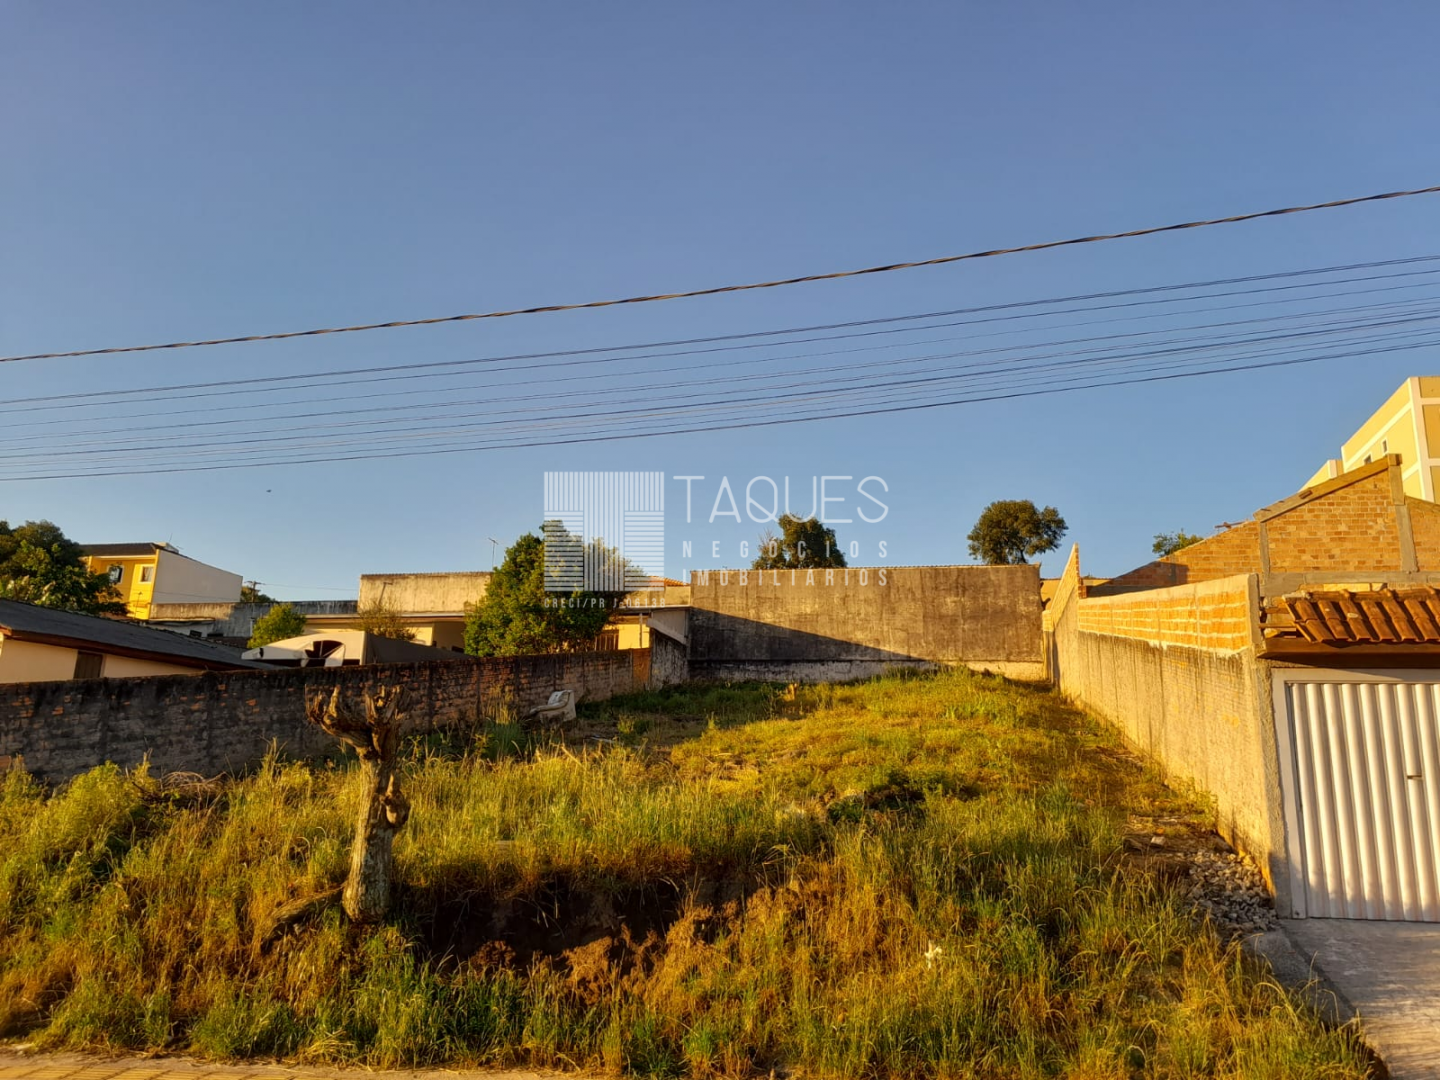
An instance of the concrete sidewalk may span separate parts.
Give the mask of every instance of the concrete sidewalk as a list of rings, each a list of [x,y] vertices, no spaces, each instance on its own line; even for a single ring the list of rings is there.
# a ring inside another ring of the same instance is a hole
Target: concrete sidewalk
[[[1343,999],[1340,1005],[1358,1015],[1366,1040],[1388,1066],[1392,1080],[1440,1080],[1440,924],[1328,919],[1282,920],[1283,931],[1309,966]]]
[[[523,1070],[461,1070],[453,1069],[380,1071],[360,1068],[342,1069],[328,1067],[300,1068],[277,1065],[218,1064],[181,1057],[104,1057],[76,1054],[29,1054],[0,1046],[0,1080],[361,1080],[366,1077],[384,1080],[555,1080],[562,1076],[575,1080],[577,1074]]]

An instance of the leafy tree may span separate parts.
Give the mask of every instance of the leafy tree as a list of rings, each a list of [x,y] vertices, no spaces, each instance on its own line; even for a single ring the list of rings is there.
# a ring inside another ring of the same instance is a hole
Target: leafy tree
[[[291,605],[287,603],[277,605],[254,623],[248,644],[248,648],[255,648],[278,641],[298,636],[305,632],[306,618]]]
[[[759,553],[751,567],[758,570],[775,569],[841,568],[847,566],[844,554],[833,529],[824,525],[816,518],[803,519],[791,514],[783,514],[776,520],[782,531],[779,537],[769,530],[761,536]]]
[[[1173,554],[1178,551],[1201,541],[1203,537],[1179,530],[1174,533],[1155,535],[1152,551],[1156,556],[1162,558]]]
[[[275,599],[259,590],[256,584],[247,583],[242,586],[239,602],[247,604],[266,603],[274,603]]]
[[[62,564],[84,568],[83,552],[81,546],[65,536],[59,527],[47,520],[29,521],[12,529],[5,520],[0,520],[0,580],[23,576],[26,571],[16,565],[15,558],[22,544],[26,543],[50,553]],[[58,544],[60,552],[53,551]]]
[[[1001,500],[993,502],[986,507],[968,537],[970,554],[990,565],[1010,565],[1025,564],[1029,558],[1055,549],[1067,530],[1066,523],[1055,508],[1047,506],[1040,511],[1031,500]]]
[[[546,542],[539,535],[525,534],[506,550],[503,562],[492,574],[483,598],[466,609],[465,652],[478,656],[498,656],[569,651],[589,643],[601,632],[622,592],[546,592],[544,571]],[[593,542],[581,546],[595,555]]]
[[[12,528],[6,521],[0,520],[0,597],[39,605],[91,614],[127,614],[127,608],[105,573],[91,573],[85,563],[81,546],[66,537],[58,526],[48,521],[30,521]]]
[[[54,543],[48,548],[39,546],[28,539],[21,539],[8,553],[0,570],[0,597],[46,607],[97,615],[126,615],[127,607],[105,573],[92,573],[70,552],[74,545],[62,540]]]
[[[358,608],[359,628],[374,635],[406,641],[413,641],[416,636],[415,631],[405,624],[401,615],[398,611],[381,600],[370,604],[362,605]]]

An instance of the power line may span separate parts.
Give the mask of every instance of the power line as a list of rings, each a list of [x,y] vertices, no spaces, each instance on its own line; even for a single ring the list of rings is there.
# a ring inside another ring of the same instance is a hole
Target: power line
[[[475,452],[496,449],[514,449],[601,442],[742,429],[912,411],[1071,392],[1081,390],[1139,384],[1311,363],[1325,360],[1410,350],[1440,344],[1440,338],[1361,351],[1306,356],[1190,371],[1170,371],[1129,378],[992,393],[983,396],[925,401],[803,416],[790,414],[765,420],[745,420],[700,427],[640,430],[606,435],[582,434],[570,439],[547,439],[491,445],[472,445],[414,450],[387,451],[369,454],[351,454],[267,462],[246,462],[133,470],[92,471],[0,477],[0,482],[219,471],[285,464],[313,464]]]
[[[462,368],[541,360],[560,360],[553,364],[531,364],[523,369],[496,369],[519,372],[545,367],[573,367],[661,357],[681,357],[763,347],[766,339],[831,330],[845,330],[962,315],[992,316],[996,312],[1022,312],[939,325],[959,326],[1240,296],[1398,278],[1429,277],[1440,271],[1428,270],[1338,278],[1325,281],[1203,294],[1192,297],[1166,297],[1087,306],[1050,312],[1029,309],[1253,283],[1437,262],[1439,254],[1101,292],[814,325],[683,339],[427,362],[333,369],[316,372],[15,398],[0,404],[0,412],[99,407],[119,397],[171,394],[167,401],[291,389],[312,389],[325,385],[303,381],[342,378],[347,386],[365,382],[407,381],[444,376]],[[636,351],[743,341],[750,344],[646,354]],[[869,336],[844,333],[818,338],[802,338],[783,343],[791,344]],[[1350,296],[1380,290],[1349,290],[1297,300]],[[219,390],[225,393],[176,395],[176,391]],[[394,378],[353,378],[357,376],[399,374]],[[874,333],[910,332],[910,327]],[[261,388],[251,391],[237,389],[249,386]]]
[[[246,343],[335,334],[561,312],[718,295],[863,276],[1078,245],[1133,238],[1225,224],[1229,224],[1436,193],[1440,193],[1440,184],[1426,187],[1138,229],[959,254],[921,260],[749,283],[621,298],[407,320],[203,340],[22,355],[0,358],[0,362],[78,357]]]
[[[478,444],[468,440],[464,445],[421,450],[400,450],[378,444],[417,440],[450,439],[463,435],[472,440],[475,428],[494,424],[470,425],[445,431],[424,430],[414,435],[393,435],[360,439],[357,444],[382,451],[375,453],[344,453],[316,457],[312,451],[348,445],[334,440],[284,448],[264,447],[246,450],[188,448],[189,464],[173,467],[124,470],[104,470],[70,474],[12,475],[8,479],[34,479],[73,476],[131,475],[136,472],[158,472],[209,471],[217,467],[235,468],[253,465],[300,464],[334,461],[363,460],[380,457],[422,456],[430,454],[544,445],[559,445],[694,431],[729,430],[734,424],[697,424],[696,415],[730,408],[738,403],[732,401],[679,409],[653,408],[620,411],[641,414],[624,417],[625,422],[646,425],[639,428],[598,427],[581,433],[573,432],[574,414],[551,418],[559,423],[530,425],[524,430],[497,434],[504,440]],[[902,381],[892,379],[844,390],[808,388],[799,393],[746,403],[748,415],[782,409],[785,415],[775,421],[743,423],[739,427],[766,426],[770,424],[907,410],[912,405],[895,406],[896,394],[922,397],[916,408],[965,403],[971,400],[996,400],[992,397],[938,400],[930,384],[947,383],[966,376],[940,375]],[[995,371],[981,373],[982,381],[1002,380],[998,385],[983,389],[1012,391],[1039,378],[1055,384],[1054,375],[1040,372],[1035,368],[1092,365],[1132,364],[1131,372],[1111,373],[1129,376],[1113,383],[1155,380],[1134,378],[1135,371],[1174,375],[1186,364],[1206,363],[1202,356],[1179,361],[1170,355],[1178,350],[1168,349],[1132,356],[1092,357],[1030,368],[1009,375]],[[1382,353],[1431,345],[1440,340],[1432,337],[1419,342],[1379,347],[1387,339],[1348,342],[1349,351],[1301,357],[1302,362]],[[834,410],[858,391],[879,391],[866,397],[868,402],[884,397],[888,407],[877,409],[847,409],[803,416],[792,411],[807,402]],[[1205,373],[1273,366],[1296,361],[1288,360],[1238,365],[1237,360],[1257,360],[1296,348],[1291,345],[1228,358],[1222,367],[1206,369]],[[572,437],[535,439],[534,433],[545,428],[566,427]],[[1203,350],[1230,345],[1263,345],[1269,338],[1252,338],[1203,346]],[[1434,320],[1429,317],[1365,325],[1381,326]],[[311,451],[311,456],[256,459],[279,452],[290,455]],[[44,468],[48,459],[20,463],[21,467]],[[237,464],[219,465],[212,461],[217,455]],[[1420,330],[1390,335],[1392,339],[1420,334]],[[662,428],[656,422],[670,423],[683,422],[686,426]],[[1290,338],[1313,336],[1314,331],[1283,335]],[[609,410],[596,423],[617,419]],[[1147,368],[1133,366],[1138,361],[1160,365]],[[173,450],[160,460],[162,464],[174,460]],[[197,459],[212,458],[211,464],[200,464]],[[500,426],[513,426],[517,421],[502,421]],[[1340,328],[1346,330],[1367,328],[1360,326]],[[1091,382],[1083,386],[1111,385]],[[1084,376],[1069,376],[1071,382]],[[1017,382],[1015,376],[1027,376]],[[1014,392],[1000,396],[1017,396]]]
[[[786,369],[708,379],[644,384],[646,393],[701,388],[702,393],[666,396],[666,404],[699,396],[716,405],[753,404],[759,394],[811,385],[808,381],[752,386],[811,375],[825,375],[827,387],[875,378],[883,371],[966,357],[989,356],[985,361],[948,365],[948,371],[990,367],[1008,369],[1017,361],[1029,365],[1023,371],[1050,366],[1033,362],[1054,357],[1083,356],[1082,364],[1129,358],[1124,350],[1141,350],[1146,358],[1251,343],[1284,341],[1432,320],[1440,316],[1433,306],[1440,296],[1426,296],[1415,300],[1332,310],[1205,323],[1155,330],[1030,342],[1026,350],[1106,343],[1111,352],[1095,355],[1089,347],[1006,357],[1015,346],[904,356],[847,365]],[[567,398],[583,398],[586,405],[601,406],[596,412],[565,412],[536,420],[622,415],[656,409],[614,409],[596,399],[609,395],[635,395],[635,386],[615,386],[592,390],[535,393],[368,408],[167,424],[161,431],[145,424],[64,432],[63,450],[48,452],[51,458],[109,454],[139,450],[192,449],[212,437],[216,427],[252,423],[275,425],[338,415],[414,413],[427,410],[427,415],[377,417],[306,426],[302,434],[290,435],[291,427],[270,427],[225,433],[225,446],[267,441],[276,444],[310,438],[327,429],[367,428],[367,433],[379,433],[398,424],[431,424],[503,413],[502,424],[531,423],[514,417],[554,410]],[[1229,338],[1202,333],[1317,316],[1363,316],[1372,321],[1309,324],[1313,328],[1268,332],[1256,338]],[[44,449],[33,445],[56,437],[47,433],[0,438],[0,461]],[[146,435],[142,446],[117,445],[110,439],[76,440],[80,437],[137,434]],[[911,346],[962,339],[944,337],[907,343]],[[487,405],[480,413],[459,413],[455,410]],[[515,407],[526,400],[546,403],[536,407]],[[1419,318],[1398,318],[1420,307]],[[1188,338],[1174,335],[1193,331],[1203,332]],[[651,376],[658,369],[652,369],[632,374]],[[178,434],[180,428],[201,430]],[[750,395],[733,402],[730,397]]]

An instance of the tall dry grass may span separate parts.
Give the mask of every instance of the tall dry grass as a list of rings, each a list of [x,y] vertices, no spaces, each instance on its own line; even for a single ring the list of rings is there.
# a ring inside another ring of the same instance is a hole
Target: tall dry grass
[[[254,931],[280,903],[324,889],[342,876],[359,790],[352,770],[272,762],[209,798],[174,800],[113,768],[97,769],[49,795],[21,773],[8,774],[0,798],[0,1032],[51,1047],[178,1048],[217,1058],[269,1056],[393,1066],[464,1062],[583,1066],[654,1076],[744,1076],[782,1066],[820,1077],[1364,1077],[1366,1066],[1349,1032],[1329,1031],[1255,965],[1196,922],[1166,885],[1125,866],[1116,822],[1137,808],[1184,803],[1123,756],[1105,731],[1043,691],[956,672],[830,687],[690,688],[620,699],[586,710],[587,731],[612,741],[531,747],[517,731],[479,731],[477,739],[417,743],[404,775],[414,812],[396,847],[402,889],[389,925],[357,931],[334,908],[264,948]],[[636,932],[581,933],[596,908],[622,912]],[[509,952],[485,944],[493,927],[512,934]]]

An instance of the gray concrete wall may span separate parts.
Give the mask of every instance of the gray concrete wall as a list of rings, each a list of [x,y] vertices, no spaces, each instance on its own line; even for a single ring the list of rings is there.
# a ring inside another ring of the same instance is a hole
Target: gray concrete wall
[[[866,677],[891,667],[965,664],[1019,677],[1039,677],[1042,670],[1039,567],[1032,566],[980,567],[976,566],[855,568],[826,571],[713,571],[691,575],[690,672],[698,678],[816,681]]]
[[[649,684],[653,687],[662,687],[686,682],[690,679],[688,648],[684,642],[652,626],[649,649],[651,658]]]
[[[43,780],[59,781],[109,761],[130,768],[149,755],[155,772],[192,771],[210,774],[241,769],[259,762],[273,739],[289,756],[308,757],[332,753],[335,743],[305,721],[305,697],[340,686],[343,694],[358,695],[382,685],[402,685],[411,696],[411,722],[417,731],[473,719],[488,702],[507,695],[519,711],[543,703],[554,689],[580,690],[582,700],[597,700],[643,687],[649,679],[649,650],[434,661],[336,668],[310,668],[0,685],[0,768],[19,763]]]

